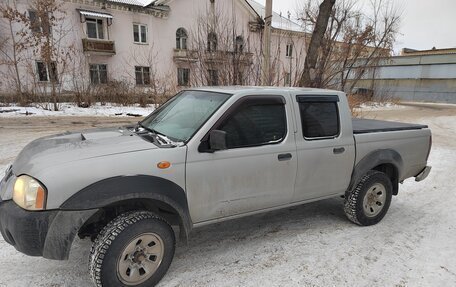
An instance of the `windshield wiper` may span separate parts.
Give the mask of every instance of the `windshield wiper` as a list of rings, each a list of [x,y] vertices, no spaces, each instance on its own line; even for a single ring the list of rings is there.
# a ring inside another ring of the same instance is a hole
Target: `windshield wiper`
[[[156,136],[157,140],[160,144],[165,145],[177,146],[181,146],[185,143],[182,141],[176,141],[172,140],[166,136],[166,135],[155,130],[145,126],[140,122],[138,122],[138,125],[136,129],[134,130],[138,131],[138,127],[140,127],[146,130]]]
[[[151,129],[142,124],[143,123],[139,121],[135,127],[135,132],[140,132],[140,128],[141,128],[149,132],[156,133]]]
[[[158,133],[156,133],[157,139],[158,139],[162,140],[165,145],[169,145],[177,147],[178,146],[183,146],[184,144],[184,142],[182,141],[177,141],[177,142],[170,139],[166,136],[162,134]]]

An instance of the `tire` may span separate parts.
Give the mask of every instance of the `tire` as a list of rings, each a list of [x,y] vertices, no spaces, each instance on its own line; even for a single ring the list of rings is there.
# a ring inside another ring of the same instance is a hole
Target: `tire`
[[[386,214],[391,203],[393,189],[391,181],[386,174],[375,170],[371,170],[364,175],[356,187],[346,193],[344,204],[344,211],[349,220],[356,224],[363,226],[368,226],[376,224],[381,221]]]
[[[169,224],[165,221],[152,213],[145,211],[135,211],[122,214],[107,224],[97,237],[92,246],[89,258],[89,270],[92,280],[97,287],[106,286],[113,287],[122,286],[137,286],[141,287],[150,286],[154,286],[160,281],[167,271],[172,261],[175,250],[175,239],[174,232]]]

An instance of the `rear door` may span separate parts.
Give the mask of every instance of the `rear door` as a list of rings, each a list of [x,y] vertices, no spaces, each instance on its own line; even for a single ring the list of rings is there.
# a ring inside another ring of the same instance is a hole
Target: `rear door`
[[[286,101],[290,102],[290,97],[278,95],[271,95],[263,96],[253,95],[239,98],[235,101],[205,134],[201,141],[188,147],[186,184],[191,216],[194,223],[203,223],[207,221],[243,214],[290,203],[293,195],[296,175],[297,162],[292,108]],[[213,152],[202,151],[208,144],[208,134],[212,129],[225,131],[227,135],[227,149]]]
[[[349,183],[353,167],[355,154],[353,134],[352,133],[351,118],[345,96],[336,94],[334,95],[296,95],[294,102],[298,130],[296,138],[298,162],[298,166],[295,193],[293,197],[293,202],[315,199],[344,193]],[[350,119],[348,123],[346,119]]]

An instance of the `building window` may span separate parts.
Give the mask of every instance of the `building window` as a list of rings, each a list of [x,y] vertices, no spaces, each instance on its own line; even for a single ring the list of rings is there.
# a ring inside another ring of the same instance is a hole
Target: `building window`
[[[208,71],[208,85],[213,86],[218,86],[218,70],[210,69]]]
[[[146,67],[136,66],[135,69],[136,84],[139,85],[150,85],[150,67]]]
[[[208,71],[208,85],[211,86],[218,86],[218,70],[210,69]]]
[[[294,44],[290,43],[286,45],[286,57],[292,57],[293,51],[293,45]]]
[[[31,10],[28,11],[29,15],[30,27],[33,33],[42,33],[46,32],[51,33],[51,27],[49,22],[49,18],[46,14],[46,17],[45,17],[38,15],[37,11]]]
[[[146,25],[138,24],[133,24],[133,32],[134,42],[137,43],[146,44],[147,42],[147,27]]]
[[[236,84],[239,85],[243,85],[244,83],[244,75],[242,71],[238,71],[236,74]]]
[[[187,49],[187,38],[188,38],[186,30],[183,28],[179,28],[176,32],[176,49],[185,50]]]
[[[36,63],[38,79],[41,82],[48,82],[52,80],[54,82],[58,82],[58,77],[56,63],[52,61],[50,65],[46,65],[46,63],[41,61],[37,61]]]
[[[87,37],[93,39],[98,39],[103,40],[104,38],[104,28],[103,21],[102,19],[98,19],[86,18],[87,32]]]
[[[237,36],[235,40],[235,52],[240,53],[242,53],[244,49],[244,40],[242,36]]]
[[[286,72],[284,75],[284,86],[291,86],[291,73]]]
[[[207,47],[207,51],[212,52],[217,50],[217,36],[214,32],[210,32],[209,34],[208,32],[208,40]]]
[[[107,82],[107,65],[105,64],[90,64],[90,79],[92,84],[106,84]]]
[[[190,69],[186,68],[178,68],[178,85],[181,86],[189,86],[189,81]]]

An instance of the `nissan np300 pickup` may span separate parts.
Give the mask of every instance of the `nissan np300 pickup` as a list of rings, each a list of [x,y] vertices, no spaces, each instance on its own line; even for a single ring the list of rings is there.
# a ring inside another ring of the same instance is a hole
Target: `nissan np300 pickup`
[[[352,119],[345,94],[337,91],[299,88],[226,87],[183,90],[136,125],[59,134],[38,139],[27,145],[8,169],[0,185],[0,229],[4,239],[19,251],[29,255],[59,260],[67,260],[75,236],[92,238],[93,244],[89,260],[90,276],[96,286],[153,286],[165,275],[173,259],[177,232],[184,241],[193,228],[218,222],[337,196],[344,196],[344,210],[349,220],[361,226],[375,225],[385,216],[393,196],[398,194],[399,183],[411,177],[422,181],[430,172],[427,161],[431,147],[431,131],[427,126],[374,120]]]

